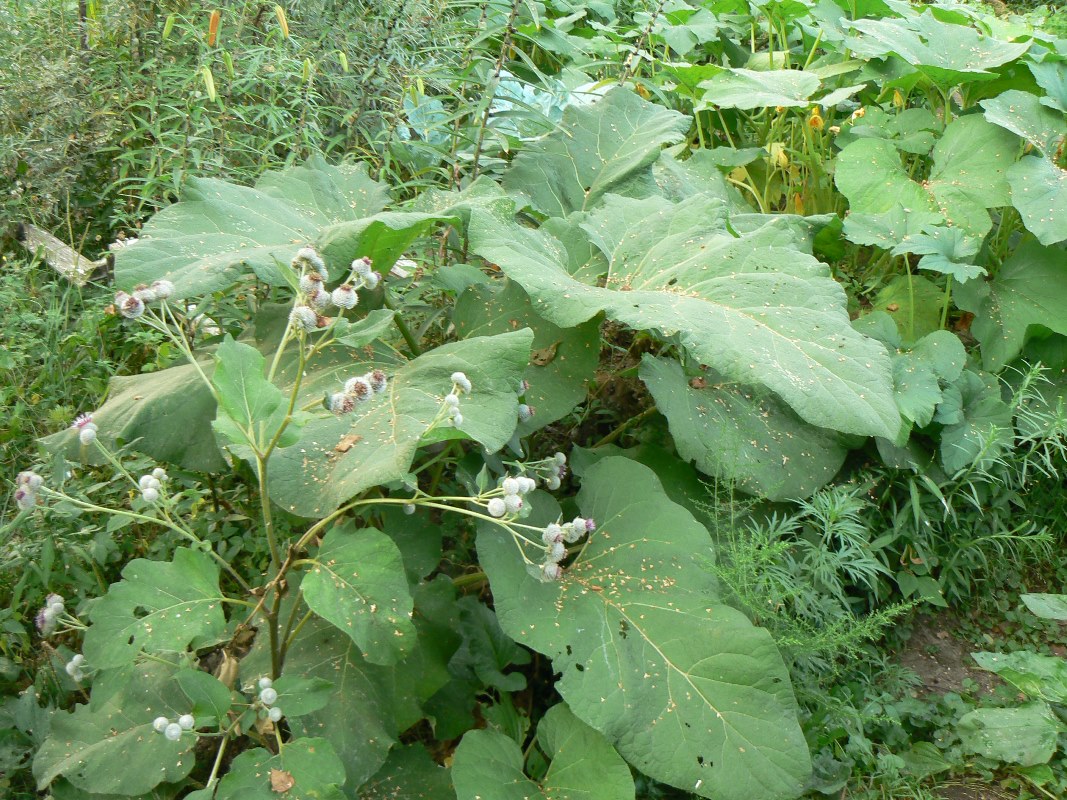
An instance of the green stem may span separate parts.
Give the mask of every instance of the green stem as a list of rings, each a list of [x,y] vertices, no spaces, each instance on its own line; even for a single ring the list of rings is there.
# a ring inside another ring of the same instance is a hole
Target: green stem
[[[390,310],[394,311],[394,321],[397,327],[412,353],[416,357],[422,354],[422,350],[397,308],[390,298],[388,289],[386,289],[383,296],[383,304]]]
[[[944,295],[944,299],[941,317],[940,326],[943,330],[945,328],[951,302],[952,286],[952,280],[951,276],[946,276],[946,286]]]
[[[264,529],[271,555],[271,567],[276,568],[282,563],[276,537],[267,484],[267,478],[268,464],[266,459],[257,453],[256,462],[259,494],[260,498],[261,514],[264,525]]]
[[[625,431],[657,412],[657,408],[653,405],[635,416],[628,419],[607,435],[591,446],[592,450],[613,442],[619,438]]]

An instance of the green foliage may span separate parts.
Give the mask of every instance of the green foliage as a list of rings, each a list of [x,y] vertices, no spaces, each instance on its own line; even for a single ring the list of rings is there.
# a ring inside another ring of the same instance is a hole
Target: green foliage
[[[84,324],[78,297],[0,281],[9,312],[0,369],[17,375],[9,417],[48,416],[21,426],[4,458],[16,480],[3,525],[6,609],[0,617],[0,769],[23,795],[180,798],[361,797],[797,797],[806,792],[917,796],[930,777],[965,768],[1054,788],[1064,664],[1047,649],[975,656],[1029,698],[1020,708],[962,693],[930,698],[886,653],[912,606],[980,608],[1002,584],[1043,615],[1065,616],[1048,569],[1067,511],[1061,488],[1067,442],[1062,286],[1063,44],[1020,18],[995,18],[969,6],[683,3],[650,10],[624,4],[431,4],[410,0],[375,6],[104,6],[44,4],[33,14],[10,5],[2,74],[24,76],[38,21],[55,14],[57,47],[41,74],[85,74],[69,120],[30,112],[36,77],[0,101],[0,137],[15,145],[4,169],[23,180],[4,207],[51,222],[69,205],[66,239],[110,240],[117,226],[139,229],[115,254],[116,307],[89,291]],[[74,121],[98,147],[47,153]],[[92,364],[72,359],[89,342],[100,349]],[[67,182],[60,200],[45,172]]]

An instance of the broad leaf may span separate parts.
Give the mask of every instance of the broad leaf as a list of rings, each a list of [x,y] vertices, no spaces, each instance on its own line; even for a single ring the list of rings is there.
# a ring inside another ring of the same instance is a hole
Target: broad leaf
[[[277,800],[280,796],[290,800],[345,800],[340,788],[346,777],[344,768],[330,741],[325,738],[302,737],[281,745],[280,751],[275,754],[263,748],[248,750],[237,756],[220,782],[216,795],[216,800]]]
[[[925,227],[922,233],[906,235],[900,243],[890,251],[894,255],[910,253],[923,255],[918,264],[919,268],[950,275],[958,282],[962,283],[986,274],[985,269],[970,262],[978,252],[980,242],[976,238],[968,237],[960,228],[948,228],[934,225]]]
[[[475,679],[482,684],[508,692],[517,692],[526,688],[526,677],[520,670],[504,672],[513,665],[520,666],[528,664],[530,660],[529,651],[512,641],[501,630],[495,613],[476,598],[469,596],[461,599],[457,604],[460,611],[459,625],[464,640],[449,664],[450,671],[458,677]]]
[[[894,379],[896,399],[902,415],[920,427],[924,427],[932,421],[937,406],[944,398],[943,389],[946,384],[955,382],[960,376],[966,361],[966,351],[959,337],[948,331],[934,331],[921,339],[910,351],[900,353],[893,358]]]
[[[393,748],[386,762],[379,772],[359,789],[358,800],[445,800],[450,800],[454,794],[449,770],[438,766],[420,743]]]
[[[523,149],[503,177],[504,186],[511,194],[524,197],[535,210],[549,216],[565,216],[573,211],[589,209],[618,184],[650,166],[658,158],[661,146],[681,141],[689,127],[689,119],[678,113],[643,100],[628,89],[618,87],[592,106],[568,106],[558,129],[550,136]]]
[[[894,146],[885,140],[861,139],[847,146],[839,155],[835,175],[836,185],[848,199],[853,212],[872,213],[890,212],[900,205],[908,213],[940,214],[949,225],[962,228],[969,235],[982,239],[989,230],[992,222],[986,209],[1006,205],[1010,202],[1005,172],[1016,156],[1018,145],[1014,135],[979,116],[957,118],[948,125],[933,150],[933,167],[929,180],[921,185],[910,179]]]
[[[546,773],[536,782],[525,775],[523,753],[515,740],[501,733],[490,730],[476,730],[466,733],[455,752],[451,773],[457,800],[478,800],[486,795],[486,787],[494,787],[500,800],[530,800],[537,797],[547,800],[633,800],[635,789],[629,768],[603,736],[580,720],[562,703],[548,710],[538,726],[537,740],[541,750],[551,761]]]
[[[172,720],[189,711],[189,702],[171,679],[174,669],[166,665],[150,663],[139,666],[122,685],[121,690],[95,711],[86,705],[78,705],[72,713],[57,712],[51,719],[51,734],[34,757],[33,772],[40,790],[62,775],[76,787],[94,793],[145,796],[159,783],[180,781],[190,773],[196,763],[192,750],[198,741],[194,733],[184,733],[178,741],[171,741],[151,727],[156,716],[165,716]]]
[[[1023,594],[1021,598],[1025,605],[1032,613],[1040,618],[1067,621],[1067,595],[1039,593]]]
[[[266,360],[258,350],[250,345],[237,342],[228,335],[216,351],[217,364],[211,379],[218,395],[218,411],[214,427],[224,438],[236,445],[238,453],[247,454],[253,451],[264,452],[285,419],[287,409],[282,391],[265,377]],[[289,426],[278,446],[296,443],[295,426]]]
[[[1036,156],[1026,156],[1008,169],[1008,180],[1011,190],[1011,202],[1019,212],[1024,225],[1044,245],[1050,245],[1067,240],[1067,170],[1062,169],[1049,159]]]
[[[400,553],[392,539],[379,531],[369,528],[357,530],[350,523],[329,530],[311,561],[308,573],[301,584],[305,600],[312,611],[333,624],[351,638],[360,648],[364,659],[375,664],[393,665],[414,645],[415,629],[411,620],[413,604],[408,589]]]
[[[113,377],[110,382],[106,402],[92,414],[99,429],[98,437],[111,448],[126,445],[159,461],[198,471],[216,472],[225,466],[210,424],[216,413],[216,404],[211,392],[199,377],[194,367],[187,364],[147,374]],[[69,429],[41,439],[43,446],[52,451],[61,451],[69,460],[98,464],[107,462],[96,447],[80,446],[78,431]]]
[[[741,613],[716,602],[715,582],[703,564],[711,555],[711,538],[686,510],[667,499],[653,471],[626,458],[607,458],[586,469],[578,504],[582,513],[600,525],[557,583],[543,583],[529,575],[510,537],[489,525],[478,533],[479,558],[488,575],[502,628],[514,639],[552,657],[554,670],[562,675],[556,687],[576,716],[603,734],[630,763],[653,778],[712,799],[785,798],[798,796],[810,770],[808,749],[801,732],[788,672],[768,632],[753,627]]]
[[[474,386],[472,394],[463,398],[460,407],[464,420],[458,430],[442,429],[442,435],[472,438],[491,452],[500,449],[511,439],[517,424],[517,389],[529,359],[533,333],[527,329],[489,337],[477,337],[439,347],[401,366],[380,363],[354,363],[348,350],[310,375],[302,393],[302,404],[331,391],[339,391],[346,379],[379,365],[391,374],[386,393],[358,407],[354,413],[342,416],[321,416],[306,424],[300,446],[278,451],[271,457],[269,475],[272,499],[291,512],[306,517],[323,516],[345,501],[371,487],[405,478],[422,438],[440,411],[446,394],[451,390],[451,373],[465,371]]]
[[[525,393],[524,401],[537,411],[532,418],[519,424],[519,435],[526,435],[561,419],[586,397],[588,382],[592,381],[599,360],[600,346],[599,326],[594,320],[575,327],[561,328],[547,321],[535,312],[527,295],[517,283],[509,282],[503,287],[476,286],[469,289],[458,299],[453,314],[453,321],[460,336],[491,335],[528,327],[534,331],[530,364],[523,375],[530,387]]]
[[[1041,100],[1032,93],[1016,90],[1009,90],[997,96],[980,102],[985,111],[984,115],[987,120],[1021,137],[1048,156],[1054,156],[1059,142],[1067,131],[1067,127],[1062,114],[1042,104]]]
[[[265,173],[253,189],[216,179],[192,178],[185,184],[181,201],[158,212],[144,227],[138,242],[116,253],[116,281],[123,288],[164,278],[171,280],[176,286],[175,299],[201,295],[227,287],[251,271],[269,283],[284,284],[283,269],[302,245],[315,242],[320,230],[337,223],[359,220],[377,213],[389,199],[384,186],[368,178],[366,165],[333,167],[316,156],[304,165]],[[360,252],[348,256],[348,260],[367,253]],[[332,264],[339,272],[342,263]]]
[[[181,652],[197,640],[214,641],[224,633],[225,621],[219,584],[219,568],[211,558],[201,551],[179,547],[170,563],[136,558],[122,570],[123,579],[110,587],[106,595],[93,605],[90,613],[91,625],[85,634],[84,653],[88,662],[96,669],[118,667],[134,662],[142,651],[149,653]]]
[[[999,371],[1021,352],[1030,326],[1042,326],[1058,333],[1067,334],[1067,272],[1064,268],[1064,250],[1042,246],[1032,241],[1022,243],[1003,264],[990,282],[968,284],[955,292],[959,307],[976,314],[971,330],[982,346],[982,358],[985,369]]]
[[[818,76],[813,73],[801,70],[774,70],[760,71],[745,69],[728,69],[699,84],[702,91],[697,109],[720,107],[748,110],[766,107],[802,107],[812,104],[811,96],[820,88],[821,82]]]
[[[1055,753],[1060,725],[1045,702],[1038,701],[1016,708],[991,708],[977,709],[966,714],[960,720],[957,727],[964,749],[1001,761],[1027,766],[1046,763]]]
[[[1009,653],[996,653],[986,652],[972,653],[972,657],[981,668],[995,673],[1031,698],[1062,704],[1067,703],[1067,660],[1058,656],[1048,656],[1026,651],[1018,651]]]
[[[210,717],[217,721],[224,721],[231,705],[232,691],[212,674],[198,669],[185,668],[176,673],[174,677],[175,681],[192,705],[188,711],[199,719]]]
[[[968,26],[941,21],[929,9],[924,14],[902,19],[856,19],[850,26],[864,35],[850,38],[847,42],[852,51],[865,57],[881,57],[895,55],[939,85],[947,87],[964,81],[991,80],[997,76],[993,69],[1016,59],[1029,49],[1030,42],[1013,43],[989,37]]]
[[[683,458],[694,461],[704,473],[736,482],[742,490],[774,500],[805,498],[832,478],[843,462],[847,451],[835,433],[806,424],[782,402],[755,389],[719,381],[716,375],[700,374],[690,382],[676,361],[645,355],[641,364],[640,377],[650,390],[660,412],[667,417],[676,447]]]
[[[938,407],[935,420],[947,424],[941,434],[940,454],[943,466],[948,473],[952,474],[977,462],[985,464],[997,459],[1014,441],[1011,409],[1001,396],[1001,388],[997,379],[987,373],[978,373],[967,370],[962,373],[959,379],[944,390],[944,399]]]
[[[399,735],[396,720],[396,692],[394,668],[372,665],[363,660],[355,643],[327,621],[312,617],[303,627],[288,651],[280,680],[324,680],[332,686],[327,704],[319,709],[287,720],[294,735],[320,737],[329,741],[343,764],[349,788],[359,786],[379,770]],[[257,648],[242,661],[242,683],[254,683],[257,678],[270,672],[269,647],[257,641]]]
[[[639,330],[657,330],[663,337],[676,337],[695,360],[711,366],[730,380],[769,387],[809,423],[852,433],[893,436],[900,422],[891,397],[888,360],[881,346],[857,334],[848,323],[843,290],[816,259],[791,247],[793,234],[769,225],[739,239],[727,232],[718,201],[699,196],[676,205],[662,199],[632,200],[613,198],[583,226],[610,260],[606,287],[583,285],[566,273],[566,251],[559,240],[545,232],[521,227],[511,219],[475,210],[471,215],[470,236],[473,249],[523,286],[539,314],[563,328],[577,325],[604,311],[609,317]]]
[[[330,702],[335,689],[331,682],[320,678],[302,678],[284,674],[273,682],[273,688],[279,693],[275,705],[282,710],[287,718],[303,716],[325,708]]]

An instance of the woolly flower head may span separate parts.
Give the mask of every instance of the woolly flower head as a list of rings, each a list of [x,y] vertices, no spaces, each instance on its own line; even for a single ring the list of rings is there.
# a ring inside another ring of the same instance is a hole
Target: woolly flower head
[[[172,296],[175,290],[175,285],[170,281],[163,278],[152,283],[150,287],[157,300],[165,300]]]
[[[541,576],[543,581],[550,582],[559,580],[562,576],[562,568],[559,563],[547,562],[541,565]]]
[[[323,278],[321,274],[316,271],[311,271],[301,276],[299,282],[299,287],[301,291],[307,294],[313,294],[323,289]]]
[[[121,291],[116,294],[114,302],[116,309],[121,316],[128,319],[135,319],[141,316],[145,310],[145,302],[138,297]]]
[[[372,274],[373,262],[369,257],[364,257],[354,260],[351,264],[351,272],[365,280]]]
[[[82,414],[77,417],[72,424],[71,428],[78,431],[81,444],[88,445],[96,439],[97,435],[97,426],[93,421],[92,414]]]
[[[330,395],[328,402],[328,406],[330,411],[336,414],[351,413],[355,408],[357,402],[355,398],[350,395],[343,392],[338,392]]]
[[[465,394],[470,394],[472,390],[472,384],[466,374],[458,370],[451,375],[451,382]]]
[[[63,597],[57,594],[53,593],[45,597],[45,602],[42,608],[37,613],[35,622],[38,629],[42,636],[48,636],[55,630],[57,619],[65,610],[65,602]]]
[[[368,382],[375,393],[380,394],[386,391],[388,384],[388,380],[385,372],[379,369],[375,369],[363,376]]]
[[[301,273],[308,272],[315,272],[319,274],[323,280],[328,280],[328,273],[324,262],[320,256],[314,248],[308,246],[300,249],[294,257],[291,263],[294,270]]]
[[[358,303],[358,295],[351,283],[345,283],[333,290],[331,297],[333,304],[342,309],[351,309]]]
[[[290,322],[295,328],[310,332],[316,330],[318,325],[318,316],[314,310],[304,305],[297,305],[291,311],[289,317]]]
[[[371,384],[364,376],[349,378],[344,385],[345,393],[353,396],[359,401],[363,401],[368,399],[375,393]]]

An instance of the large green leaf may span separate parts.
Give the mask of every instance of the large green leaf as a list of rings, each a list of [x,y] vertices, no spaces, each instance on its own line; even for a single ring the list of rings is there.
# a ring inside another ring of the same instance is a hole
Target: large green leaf
[[[627,88],[618,87],[592,106],[568,106],[558,129],[550,136],[525,148],[516,158],[502,180],[506,190],[527,200],[534,209],[549,216],[565,216],[573,211],[589,209],[617,185],[650,166],[658,157],[661,146],[681,141],[690,126],[689,119],[678,113],[643,100]]]
[[[221,470],[225,465],[210,424],[216,413],[215,399],[192,365],[188,364],[142,375],[112,377],[106,402],[92,414],[99,429],[98,437],[111,448],[126,445],[157,460],[193,470],[209,472]],[[105,463],[106,459],[95,447],[82,447],[77,430],[68,429],[41,439],[43,446],[52,451],[61,451],[69,460],[90,463]]]
[[[716,601],[715,583],[704,564],[712,553],[709,533],[685,510],[668,499],[653,471],[626,458],[610,457],[587,468],[578,502],[584,516],[596,519],[599,526],[557,583],[543,583],[529,575],[510,537],[488,525],[479,532],[478,553],[489,578],[501,626],[512,638],[551,657],[561,677],[556,688],[576,716],[602,733],[628,761],[651,777],[705,797],[730,799],[797,797],[810,771],[808,749],[801,732],[788,672],[768,632],[752,626],[744,615]]]
[[[1067,660],[1058,656],[1049,656],[1027,651],[1017,651],[1008,653],[977,652],[971,654],[979,667],[995,673],[1031,698],[1044,700],[1060,704],[1067,704]]]
[[[1012,203],[1019,212],[1024,225],[1044,245],[1051,245],[1067,240],[1067,171],[1046,158],[1035,156],[1026,156],[1008,169],[1008,177]]]
[[[420,743],[393,748],[386,762],[379,772],[359,790],[358,800],[451,800],[454,794],[449,770],[438,766]]]
[[[629,768],[603,736],[580,720],[562,703],[549,709],[538,725],[537,740],[540,750],[551,760],[547,772],[537,782],[525,775],[523,752],[516,741],[502,733],[488,729],[469,731],[455,750],[452,773],[457,800],[478,800],[485,797],[488,787],[495,787],[494,800],[621,800],[633,800],[635,789]]]
[[[955,382],[959,378],[966,363],[966,351],[959,337],[948,331],[934,331],[921,339],[910,351],[898,353],[893,360],[895,393],[902,416],[923,428],[932,421],[937,405],[944,399],[943,390],[946,384]]]
[[[719,201],[699,196],[676,205],[662,199],[633,200],[614,197],[583,226],[609,258],[610,268],[606,287],[581,284],[567,273],[564,244],[546,232],[522,227],[509,217],[476,210],[471,215],[470,236],[473,249],[523,286],[539,314],[562,328],[579,325],[603,310],[611,318],[640,330],[654,330],[666,337],[676,337],[696,361],[711,366],[730,380],[769,387],[809,423],[852,433],[893,436],[900,422],[892,400],[888,359],[882,347],[852,330],[848,322],[843,291],[819,261],[792,247],[793,234],[770,224],[738,239],[726,230]]]
[[[861,84],[834,91],[824,98],[812,99],[822,86],[822,82],[817,74],[809,71],[788,69],[760,70],[728,68],[700,84],[701,92],[697,110],[716,107],[748,110],[766,107],[804,107],[817,103],[832,106],[843,101],[864,87]]]
[[[122,572],[123,579],[112,585],[90,611],[91,625],[85,634],[84,653],[88,662],[96,669],[118,667],[134,662],[142,651],[149,653],[181,652],[198,640],[210,641],[222,635],[225,625],[217,564],[202,551],[178,548],[171,562],[136,559],[128,563]]]
[[[986,209],[1006,205],[1010,202],[1006,172],[1018,152],[1017,139],[1012,133],[989,122],[981,116],[969,116],[956,119],[948,125],[933,150],[933,166],[929,180],[921,185],[910,178],[895,147],[888,141],[876,139],[859,139],[844,148],[838,158],[835,174],[836,185],[848,199],[852,212],[871,213],[891,212],[900,205],[907,213],[920,212],[942,216],[948,224],[959,227],[972,236],[980,238],[985,236],[992,224]]]
[[[599,361],[600,345],[599,326],[594,320],[575,327],[561,328],[547,321],[535,312],[527,295],[518,284],[510,281],[503,286],[472,286],[457,300],[452,319],[460,336],[491,335],[528,327],[534,331],[531,359],[524,376],[530,387],[525,394],[525,402],[536,409],[536,415],[519,425],[519,435],[526,435],[561,419],[587,396],[587,383],[593,379]]]
[[[991,80],[997,77],[994,69],[1018,58],[1029,49],[1031,42],[1007,42],[983,34],[969,26],[939,20],[931,10],[922,14],[902,19],[859,19],[852,21],[851,27],[863,35],[848,38],[848,46],[858,55],[878,58],[893,54],[941,86],[950,86],[964,81]]]
[[[394,664],[414,645],[415,629],[411,620],[413,604],[408,589],[400,552],[391,538],[376,530],[368,528],[357,530],[350,523],[330,529],[324,538],[301,584],[305,600],[313,611],[348,635],[360,647],[364,659],[375,664]]]
[[[1011,446],[1014,440],[1011,409],[1001,396],[1001,385],[993,375],[965,370],[958,380],[945,388],[942,401],[937,408],[935,420],[946,425],[941,434],[940,453],[943,466],[951,474],[975,463],[988,464],[995,460]]]
[[[277,754],[262,748],[247,750],[236,757],[218,786],[216,800],[277,800],[280,796],[290,800],[345,800],[340,788],[346,777],[344,768],[329,739],[303,737],[283,744]]]
[[[152,724],[157,715],[173,719],[190,711],[190,703],[172,679],[173,668],[165,664],[149,663],[139,666],[121,685],[120,691],[94,711],[87,705],[78,705],[72,713],[58,712],[51,717],[51,734],[34,757],[33,773],[41,790],[61,775],[75,786],[89,792],[144,797],[161,782],[176,782],[186,777],[196,764],[193,749],[197,742],[196,734],[186,733],[176,742],[153,730]]]
[[[979,753],[987,757],[1024,766],[1047,763],[1055,751],[1060,725],[1045,702],[1037,701],[1017,708],[989,708],[977,709],[966,714],[959,720],[958,727],[962,745],[967,751]]]
[[[265,173],[253,189],[216,179],[192,178],[185,184],[181,201],[159,212],[144,226],[138,242],[117,252],[115,268],[117,283],[126,288],[164,278],[175,283],[175,298],[203,295],[227,287],[249,272],[270,283],[285,283],[278,264],[287,264],[300,246],[315,242],[322,228],[371,216],[382,209],[389,197],[384,186],[368,178],[366,165],[333,167],[316,156],[304,165]],[[365,253],[353,253],[348,260]]]
[[[1064,266],[1064,250],[1053,247],[1044,247],[1032,241],[1026,241],[1003,263],[991,282],[973,282],[959,288],[955,296],[960,307],[976,315],[971,330],[982,346],[982,358],[985,369],[999,371],[1020,353],[1026,340],[1027,332],[1031,326],[1042,326],[1058,333],[1067,334],[1067,270]]]
[[[369,664],[361,656],[358,646],[332,624],[313,616],[302,628],[287,652],[282,679],[322,679],[332,686],[327,705],[320,709],[287,721],[295,735],[318,737],[328,740],[343,763],[349,787],[359,786],[379,770],[399,735],[396,718],[397,698],[394,668]],[[242,661],[242,683],[251,684],[271,670],[267,644],[257,642],[257,648]]]
[[[343,502],[372,486],[402,479],[406,475],[421,440],[442,407],[444,397],[452,388],[450,377],[456,370],[465,372],[473,384],[473,394],[464,397],[460,407],[464,420],[458,430],[445,429],[444,434],[469,437],[491,451],[499,450],[512,438],[518,421],[517,389],[528,363],[533,334],[528,328],[495,336],[476,337],[438,347],[405,364],[354,363],[348,349],[312,369],[301,395],[301,405],[327,392],[339,391],[345,380],[380,365],[391,375],[386,393],[358,407],[354,413],[338,417],[322,415],[306,424],[300,446],[274,452],[270,460],[269,477],[272,499],[291,512],[306,517],[325,515]],[[288,370],[282,373],[281,382],[291,380]]]
[[[1042,104],[1041,99],[1032,93],[1012,89],[994,97],[980,102],[986,119],[1021,137],[1047,155],[1054,155],[1059,142],[1067,131],[1067,127],[1062,114]]]
[[[776,500],[806,497],[832,479],[843,463],[847,450],[833,432],[806,424],[784,403],[753,388],[718,382],[715,375],[700,375],[690,383],[678,362],[645,355],[641,364],[640,377],[650,390],[660,412],[666,416],[678,453],[707,474],[735,481],[742,490]]]
[[[1021,594],[1022,600],[1031,613],[1041,618],[1062,621],[1067,621],[1067,595],[1042,593]]]
[[[228,335],[216,351],[216,366],[211,379],[218,395],[218,408],[214,427],[224,438],[235,445],[238,453],[264,452],[287,416],[286,398],[278,387],[265,377],[266,359],[257,349],[248,344],[236,342]],[[290,425],[278,446],[285,446],[296,442],[295,427]]]

